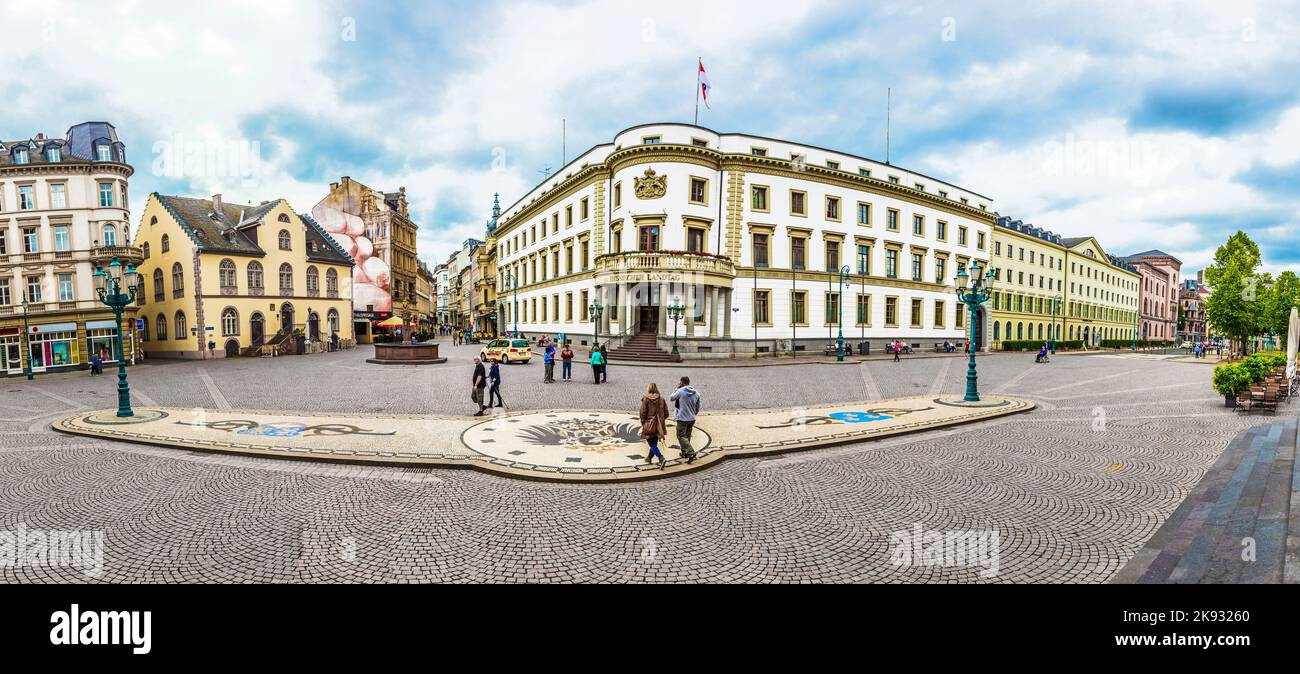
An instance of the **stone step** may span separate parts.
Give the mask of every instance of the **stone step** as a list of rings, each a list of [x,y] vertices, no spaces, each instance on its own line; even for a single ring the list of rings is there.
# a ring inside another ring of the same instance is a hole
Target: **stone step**
[[[1248,429],[1232,440],[1216,462],[1165,523],[1112,580],[1117,583],[1300,583],[1300,476],[1295,459],[1300,420],[1292,419]],[[1254,559],[1243,559],[1243,551],[1253,551]]]

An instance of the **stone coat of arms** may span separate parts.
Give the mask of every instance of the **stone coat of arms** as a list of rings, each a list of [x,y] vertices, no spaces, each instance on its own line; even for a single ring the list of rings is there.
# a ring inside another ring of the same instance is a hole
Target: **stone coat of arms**
[[[657,175],[653,168],[648,168],[645,172],[644,176],[634,178],[634,192],[637,197],[644,200],[655,199],[665,196],[667,190],[666,181],[667,175]]]

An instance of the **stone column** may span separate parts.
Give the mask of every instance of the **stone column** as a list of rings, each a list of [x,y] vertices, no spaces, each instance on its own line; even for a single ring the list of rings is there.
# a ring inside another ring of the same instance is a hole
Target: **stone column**
[[[625,335],[632,326],[633,314],[634,309],[633,305],[634,295],[631,289],[632,285],[625,285],[621,287],[621,291],[623,298],[622,306],[623,312],[622,324],[620,326],[620,331]]]
[[[694,337],[695,326],[696,294],[696,286],[692,284],[684,287],[684,291],[686,295],[683,305],[685,306],[685,331],[686,337],[690,338]]]
[[[732,298],[733,288],[722,289],[721,294],[723,298],[723,303],[720,309],[724,315],[723,321],[724,323],[724,338],[730,339],[732,336],[732,316],[734,312],[732,310]],[[754,319],[751,315],[751,321]]]
[[[666,306],[669,301],[670,295],[670,286],[667,284],[659,284],[659,290],[658,333],[661,337],[667,335],[667,315]],[[651,302],[654,299],[652,295]]]
[[[712,339],[718,337],[719,304],[720,292],[718,286],[708,286],[709,302],[709,315],[708,319],[709,331],[709,335]]]

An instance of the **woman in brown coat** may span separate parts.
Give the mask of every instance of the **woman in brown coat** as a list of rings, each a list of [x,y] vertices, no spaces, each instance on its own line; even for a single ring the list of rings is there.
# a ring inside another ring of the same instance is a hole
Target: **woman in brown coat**
[[[649,444],[650,451],[645,462],[649,463],[657,456],[661,470],[665,465],[665,459],[658,446],[659,440],[666,436],[666,420],[668,413],[666,401],[660,394],[656,383],[649,383],[647,393],[641,398],[639,418],[642,424],[641,435]]]

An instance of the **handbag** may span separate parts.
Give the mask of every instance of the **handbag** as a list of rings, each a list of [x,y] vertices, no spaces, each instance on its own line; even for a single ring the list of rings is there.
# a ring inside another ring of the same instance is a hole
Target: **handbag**
[[[644,422],[641,429],[641,434],[642,438],[646,438],[658,435],[658,425],[653,417]]]

